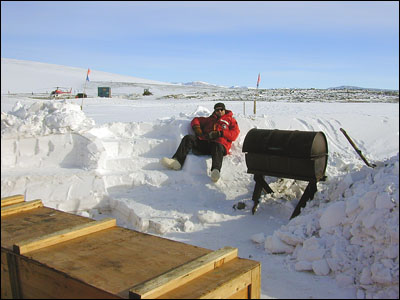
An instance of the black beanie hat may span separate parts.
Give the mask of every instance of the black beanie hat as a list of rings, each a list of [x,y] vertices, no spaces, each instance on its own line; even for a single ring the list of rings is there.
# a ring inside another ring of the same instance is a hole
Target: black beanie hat
[[[220,108],[224,110],[225,110],[225,105],[222,103],[216,103],[214,106],[214,111],[216,108]]]

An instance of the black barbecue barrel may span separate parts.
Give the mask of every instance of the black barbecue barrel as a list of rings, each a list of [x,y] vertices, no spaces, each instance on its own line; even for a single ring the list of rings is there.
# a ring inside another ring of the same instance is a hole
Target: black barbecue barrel
[[[246,161],[248,173],[310,181],[318,181],[323,179],[327,165],[328,155],[328,149],[327,140],[323,132],[305,131],[298,131],[280,130],[258,129],[254,128],[249,131],[246,136],[243,145],[242,152],[246,152]]]

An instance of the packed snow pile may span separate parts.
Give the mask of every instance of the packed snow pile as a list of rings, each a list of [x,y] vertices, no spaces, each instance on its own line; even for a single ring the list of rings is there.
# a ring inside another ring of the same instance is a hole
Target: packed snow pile
[[[399,154],[380,164],[374,169],[364,166],[358,171],[331,179],[318,194],[315,199],[309,203],[299,216],[295,218],[266,238],[265,243],[266,250],[272,253],[286,253],[290,254],[288,261],[298,271],[311,271],[318,275],[326,275],[333,273],[340,285],[356,285],[358,289],[357,294],[358,298],[397,298],[399,294]]]
[[[11,112],[7,113],[1,112],[1,137],[4,138],[19,136],[20,137],[30,137],[38,135],[45,135],[72,132],[80,132],[88,130],[94,126],[94,121],[86,116],[82,111],[79,105],[71,103],[65,101],[61,102],[51,101],[38,101],[29,106],[23,105],[19,102],[16,103]]]

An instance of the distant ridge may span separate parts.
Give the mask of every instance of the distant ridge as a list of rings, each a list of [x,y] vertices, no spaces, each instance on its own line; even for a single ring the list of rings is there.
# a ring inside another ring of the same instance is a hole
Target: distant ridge
[[[326,89],[339,90],[345,89],[352,90],[362,90],[379,91],[396,91],[398,90],[388,89],[384,89],[372,88],[368,88],[353,86],[340,86],[336,87],[331,87]]]
[[[19,60],[8,58],[1,58],[1,94],[22,92],[27,93],[36,92],[34,93],[48,92],[59,86],[82,90],[85,83],[87,69],[32,61]],[[230,86],[230,87],[218,85],[202,81],[195,81],[183,83],[175,83],[163,82],[141,78],[130,76],[117,74],[91,69],[90,82],[109,82],[141,84],[170,85],[177,85],[204,88],[210,87],[211,88],[254,89],[256,87],[238,86]],[[398,92],[398,89],[388,89],[368,88],[344,85],[342,86],[326,88],[333,90],[360,90],[379,91]],[[271,89],[310,89],[308,88],[268,88]]]
[[[179,83],[173,82],[172,84],[182,85],[185,86],[202,87],[211,87],[226,88],[226,87],[201,81],[191,81],[193,82]]]

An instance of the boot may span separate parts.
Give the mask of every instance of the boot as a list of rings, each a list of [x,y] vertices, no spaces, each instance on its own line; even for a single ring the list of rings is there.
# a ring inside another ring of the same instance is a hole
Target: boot
[[[217,182],[218,181],[220,177],[220,173],[218,169],[213,169],[211,172],[211,179],[213,182]]]
[[[160,160],[161,164],[165,166],[167,168],[175,170],[180,170],[182,166],[181,165],[178,161],[178,160],[170,158],[165,157]]]

